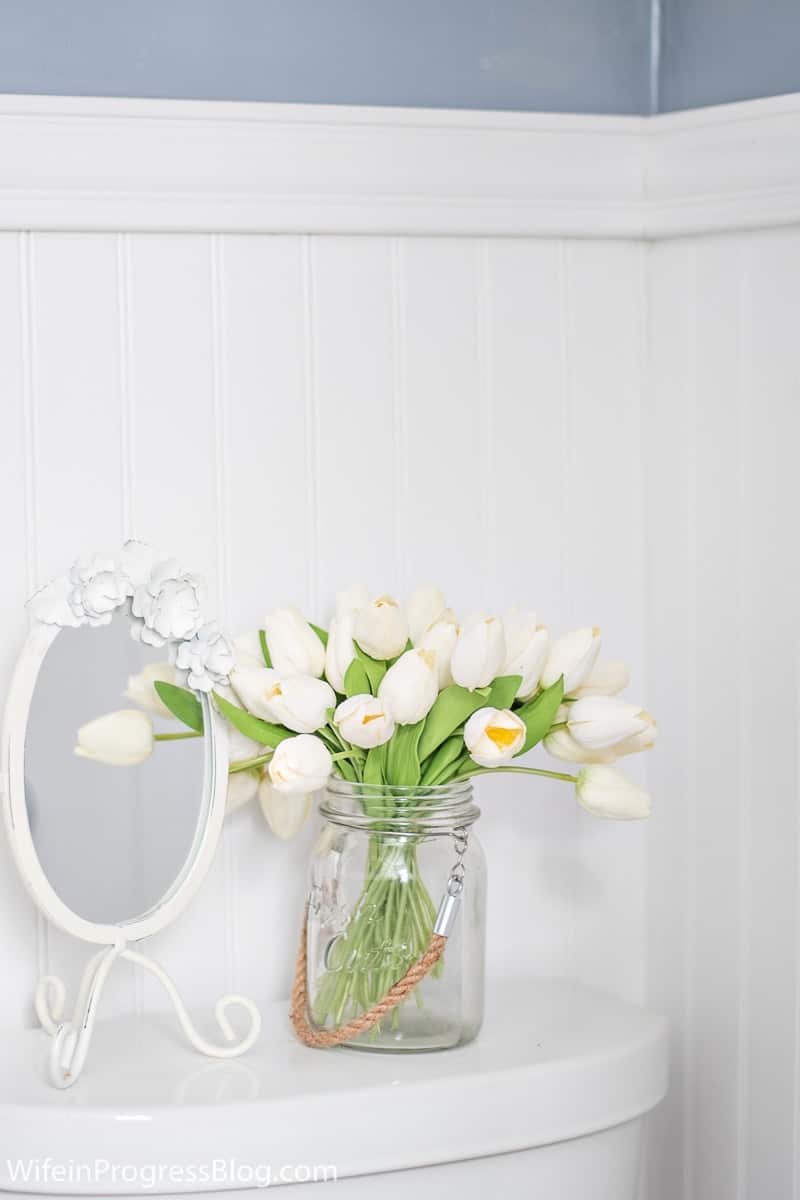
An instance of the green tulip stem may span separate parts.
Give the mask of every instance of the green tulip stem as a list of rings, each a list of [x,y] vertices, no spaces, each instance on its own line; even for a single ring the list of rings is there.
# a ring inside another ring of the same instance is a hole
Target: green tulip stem
[[[202,737],[202,732],[193,732],[182,732],[159,734],[154,734],[154,741],[172,741]]]
[[[332,755],[332,761],[336,762],[340,760],[349,758],[356,759],[360,757],[361,752],[357,750],[343,750],[343,751]]]
[[[555,772],[542,769],[506,766],[493,768],[477,768],[456,776],[451,782],[458,782],[472,777],[476,775],[492,775],[500,773],[512,773],[529,774],[542,777],[550,778],[572,783],[577,783],[577,776],[566,773]]]
[[[271,750],[266,753],[256,757],[246,760],[239,761],[229,766],[229,774],[233,774],[259,767],[266,764],[271,758],[274,752]]]

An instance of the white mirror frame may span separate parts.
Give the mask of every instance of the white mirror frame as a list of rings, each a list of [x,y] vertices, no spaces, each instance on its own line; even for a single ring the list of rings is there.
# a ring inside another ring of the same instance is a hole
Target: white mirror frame
[[[99,613],[87,606],[75,579],[98,565],[109,577],[119,570],[112,555],[76,563],[70,574],[48,585],[30,602],[36,621],[22,649],[8,693],[0,751],[3,814],[13,856],[28,893],[44,916],[60,929],[83,941],[105,947],[90,958],[81,980],[71,1021],[62,1020],[66,991],[61,979],[48,975],[39,980],[35,1000],[37,1016],[52,1040],[48,1069],[50,1082],[61,1089],[73,1085],[85,1065],[101,993],[110,970],[117,957],[130,960],[159,978],[170,997],[186,1037],[198,1051],[210,1056],[227,1058],[244,1054],[257,1040],[262,1025],[259,1010],[249,998],[234,993],[218,999],[214,1012],[226,1043],[220,1046],[203,1038],[194,1027],[173,981],[155,961],[131,946],[167,927],[184,911],[202,883],[213,860],[225,816],[227,789],[227,728],[207,694],[212,685],[228,681],[212,669],[198,692],[204,719],[204,804],[184,866],[165,896],[144,914],[117,924],[94,923],[79,916],[65,904],[53,888],[38,859],[30,827],[25,790],[25,737],[30,707],[38,675],[49,649],[63,627],[109,623],[114,611],[132,606],[136,626],[137,589],[146,586],[122,575],[125,583]],[[193,646],[202,621],[198,612],[193,638],[171,638],[162,621],[160,631],[147,628],[140,640],[174,647]],[[230,1006],[242,1007],[250,1018],[246,1036],[238,1039],[226,1015]],[[127,542],[121,556],[144,553],[152,566],[165,562],[146,547]],[[192,576],[181,575],[199,591],[200,585]],[[108,600],[100,586],[99,600]],[[224,654],[228,645],[219,637]]]

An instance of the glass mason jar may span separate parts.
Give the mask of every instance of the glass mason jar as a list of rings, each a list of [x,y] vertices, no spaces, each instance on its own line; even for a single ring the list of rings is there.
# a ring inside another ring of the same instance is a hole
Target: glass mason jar
[[[469,782],[420,788],[369,785],[331,779],[319,810],[325,821],[311,863],[307,938],[308,998],[311,1017],[320,1028],[335,1028],[378,1003],[427,948],[437,912],[462,849],[463,885],[460,907],[440,962],[382,1022],[347,1044],[361,1050],[412,1051],[444,1049],[473,1040],[480,1028],[483,1014],[486,879],[484,854],[472,828],[479,814]]]

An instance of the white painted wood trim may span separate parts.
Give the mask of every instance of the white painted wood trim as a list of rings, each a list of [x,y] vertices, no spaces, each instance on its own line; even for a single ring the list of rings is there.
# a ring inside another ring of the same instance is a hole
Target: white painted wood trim
[[[0,226],[7,229],[130,230],[262,232],[485,234],[550,233],[626,235],[637,220],[637,202],[642,186],[639,119],[590,117],[259,104],[23,97],[0,98]]]
[[[800,94],[652,118],[236,103],[7,96],[0,98],[0,229],[269,232],[657,238],[800,222]]]
[[[647,236],[653,239],[790,225],[800,222],[800,93],[654,117],[646,121],[644,143],[647,204],[646,223]]]

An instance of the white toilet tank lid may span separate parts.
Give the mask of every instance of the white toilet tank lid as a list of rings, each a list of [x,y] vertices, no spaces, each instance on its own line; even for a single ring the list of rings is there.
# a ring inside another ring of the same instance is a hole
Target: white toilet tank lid
[[[255,1164],[333,1164],[341,1177],[476,1157],[529,1148],[602,1130],[642,1115],[660,1102],[667,1085],[667,1036],[663,1018],[569,981],[504,981],[489,990],[485,1027],[474,1043],[447,1052],[407,1055],[310,1050],[294,1040],[283,1003],[267,1009],[260,1045],[239,1061],[204,1060],[185,1048],[169,1015],[100,1022],[85,1073],[73,1089],[58,1092],[44,1083],[45,1034],[33,1030],[0,1038],[0,1126],[17,1159],[50,1157],[86,1161],[100,1154],[112,1161],[188,1164],[215,1157]],[[0,1162],[0,1187],[9,1187],[6,1162]],[[92,1190],[84,1185],[49,1189],[60,1193]],[[189,1190],[163,1185],[157,1191]],[[127,1190],[104,1187],[101,1194]]]

